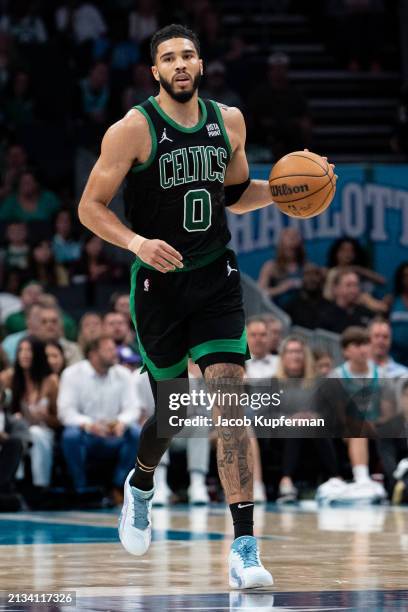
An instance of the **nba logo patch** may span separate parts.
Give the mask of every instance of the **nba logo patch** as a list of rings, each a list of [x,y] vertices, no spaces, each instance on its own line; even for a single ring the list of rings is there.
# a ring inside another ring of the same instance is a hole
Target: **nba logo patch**
[[[150,285],[149,279],[145,279],[144,284],[144,291],[147,292],[149,291]]]

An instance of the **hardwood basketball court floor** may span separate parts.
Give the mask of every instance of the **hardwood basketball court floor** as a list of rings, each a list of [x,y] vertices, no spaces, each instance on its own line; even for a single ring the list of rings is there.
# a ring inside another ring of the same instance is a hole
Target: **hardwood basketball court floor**
[[[378,611],[389,610],[408,610],[408,508],[384,506],[318,508],[314,502],[305,502],[295,507],[257,506],[255,510],[255,524],[264,565],[273,572],[275,584],[272,589],[238,592],[228,589],[226,561],[232,537],[231,519],[224,505],[201,507],[176,506],[153,510],[153,540],[149,553],[139,558],[130,556],[120,546],[117,531],[118,511],[25,512],[0,515],[0,610],[32,610],[147,611],[170,610],[174,611],[283,610],[309,611],[360,610]],[[7,593],[75,591],[76,605],[7,603]]]

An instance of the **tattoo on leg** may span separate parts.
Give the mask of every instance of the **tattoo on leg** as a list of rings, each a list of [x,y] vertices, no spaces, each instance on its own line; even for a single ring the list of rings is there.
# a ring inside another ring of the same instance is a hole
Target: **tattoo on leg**
[[[248,429],[244,426],[219,426],[218,430],[217,449],[217,462],[220,479],[227,499],[236,498],[245,500],[252,499],[253,491],[253,467],[252,456],[248,436]],[[229,393],[233,397],[233,393],[242,393],[242,381],[244,371],[242,367],[234,364],[215,364],[206,368],[205,377],[209,389],[214,392]],[[243,408],[237,402],[232,404],[214,407],[213,417],[216,421],[220,415],[228,419],[244,417]]]

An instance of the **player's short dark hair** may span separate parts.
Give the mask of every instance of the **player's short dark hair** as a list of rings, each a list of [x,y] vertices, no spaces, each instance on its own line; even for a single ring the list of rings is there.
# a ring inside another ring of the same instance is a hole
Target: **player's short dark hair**
[[[167,40],[174,38],[186,38],[192,41],[197,51],[198,55],[200,55],[200,44],[197,35],[187,27],[180,24],[173,24],[166,26],[156,32],[152,37],[150,45],[151,57],[153,64],[155,63],[156,59],[158,45]]]
[[[346,328],[341,335],[341,345],[343,349],[347,348],[351,344],[362,345],[371,343],[368,332],[365,328],[357,326],[351,326]]]

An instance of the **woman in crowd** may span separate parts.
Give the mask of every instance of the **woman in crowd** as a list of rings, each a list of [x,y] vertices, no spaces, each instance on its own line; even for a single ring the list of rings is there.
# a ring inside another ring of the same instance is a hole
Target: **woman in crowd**
[[[58,341],[51,341],[51,340],[46,343],[45,350],[48,364],[52,373],[56,375],[59,379],[62,372],[66,366],[66,361],[63,349],[61,345]]]
[[[286,228],[280,234],[276,252],[276,259],[266,261],[262,267],[258,281],[260,286],[278,306],[283,307],[294,296],[301,286],[304,265],[306,260],[306,256],[302,238],[298,230],[294,228]]]
[[[314,392],[313,384],[315,377],[315,366],[312,354],[304,340],[299,337],[293,335],[287,337],[280,346],[277,376],[280,386],[284,391],[281,407],[282,414],[289,414],[293,410],[291,417],[300,416],[311,418]],[[284,503],[297,501],[298,491],[294,484],[294,479],[298,466],[303,443],[302,437],[284,439],[282,476],[279,485],[279,493],[278,502]],[[338,479],[338,470],[336,454],[332,441],[327,439],[310,439],[315,445],[325,472],[327,472],[330,479]]]
[[[385,313],[388,309],[388,304],[384,301],[375,298],[371,295],[374,289],[374,285],[379,285],[383,286],[385,283],[385,278],[368,267],[366,261],[366,255],[363,248],[356,239],[348,237],[343,237],[336,240],[332,245],[329,251],[327,264],[329,269],[326,277],[326,281],[324,289],[324,297],[329,300],[333,300],[333,284],[338,271],[343,268],[350,268],[357,273],[362,284],[362,292],[360,300],[360,304],[376,313]]]
[[[14,416],[26,420],[29,426],[31,444],[30,451],[33,486],[45,488],[49,486],[51,478],[53,454],[54,432],[59,426],[56,403],[58,390],[58,379],[56,375],[51,373],[51,369],[48,363],[44,345],[41,341],[32,337],[27,337],[22,340],[18,346],[17,357],[14,369],[8,369],[0,374],[0,380],[4,388],[11,390],[11,411]]]
[[[392,345],[392,354],[395,360],[408,366],[408,261],[405,261],[397,268],[394,279],[394,294],[392,298],[392,303],[390,313],[390,321],[392,329],[393,344]]]
[[[82,245],[76,234],[73,223],[72,211],[65,209],[61,209],[58,213],[55,219],[55,233],[52,242],[52,248],[56,262],[63,265],[68,269],[72,268],[73,264],[79,261],[81,254]]]
[[[42,239],[34,244],[30,257],[29,272],[29,278],[34,278],[40,282],[43,287],[69,286],[69,276],[66,269],[63,265],[56,263],[50,241]]]

